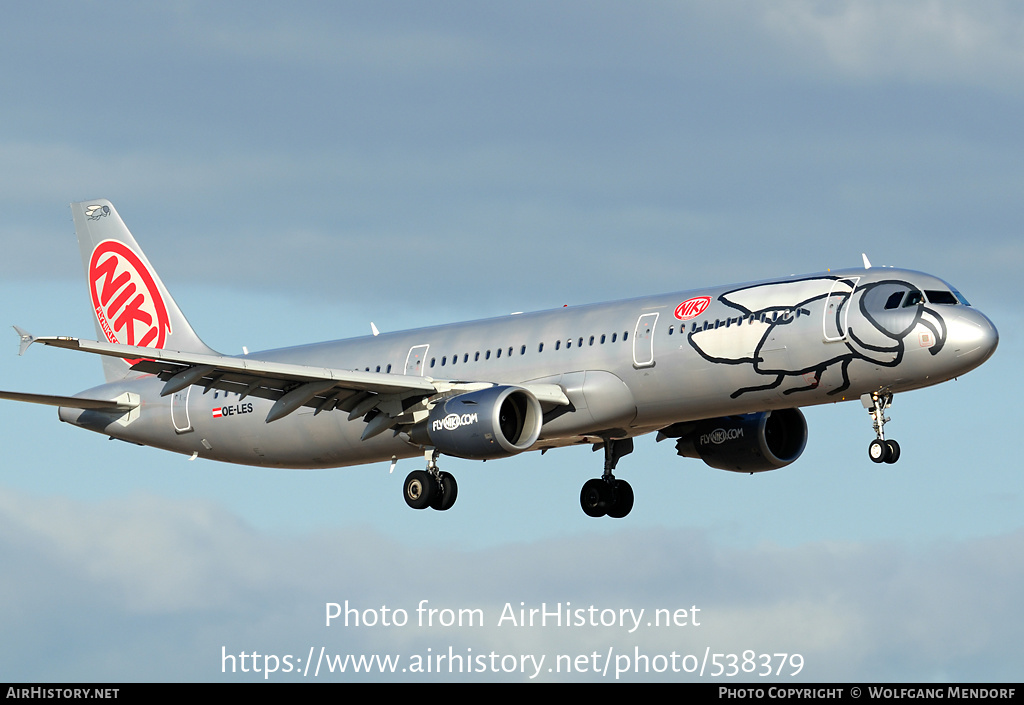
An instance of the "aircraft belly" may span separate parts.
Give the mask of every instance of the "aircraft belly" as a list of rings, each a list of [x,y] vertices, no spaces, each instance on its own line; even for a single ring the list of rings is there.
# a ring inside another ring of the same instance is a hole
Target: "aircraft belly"
[[[401,457],[420,454],[418,450],[388,433],[363,441],[359,439],[366,425],[362,420],[349,421],[345,412],[333,411],[314,415],[313,410],[301,410],[270,423],[265,420],[274,402],[249,397],[240,404],[231,405],[236,409],[250,403],[252,409],[240,414],[224,415],[230,405],[214,406],[195,427],[194,434],[199,437],[198,452],[201,457],[229,462],[286,468],[321,468],[346,466],[386,459],[394,455]],[[219,416],[212,410],[220,408]]]
[[[114,398],[128,391],[142,399],[142,405],[130,415],[62,407],[59,411],[61,420],[120,440],[154,446],[165,450],[224,462],[282,468],[321,468],[354,465],[397,457],[418,456],[422,452],[389,433],[364,441],[359,439],[366,425],[362,420],[348,421],[346,413],[335,411],[314,415],[312,409],[299,411],[269,424],[265,420],[274,401],[252,397],[241,398],[237,395],[203,391],[195,386],[185,400],[159,396],[162,382],[151,378],[107,384],[88,392],[94,398]],[[174,407],[175,403],[186,403],[188,408]]]

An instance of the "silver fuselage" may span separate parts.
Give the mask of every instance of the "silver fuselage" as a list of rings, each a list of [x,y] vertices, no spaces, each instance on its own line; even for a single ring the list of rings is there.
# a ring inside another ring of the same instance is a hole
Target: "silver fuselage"
[[[639,435],[685,421],[843,401],[878,391],[901,392],[940,383],[973,369],[992,355],[999,337],[987,316],[961,301],[952,303],[951,287],[941,280],[919,272],[878,267],[817,274],[559,309],[253,353],[252,358],[329,368],[427,376],[436,380],[477,381],[515,385],[535,382],[559,385],[572,404],[548,415],[534,450]],[[90,388],[83,396],[112,399],[137,394],[139,408],[112,422],[110,414],[61,407],[60,419],[116,438],[219,461],[275,467],[304,468],[336,467],[421,455],[424,449],[396,431],[360,440],[367,422],[338,410],[317,414],[308,407],[268,424],[271,400],[196,386],[162,397],[163,382],[150,375]],[[946,293],[916,302],[891,303],[901,290]]]

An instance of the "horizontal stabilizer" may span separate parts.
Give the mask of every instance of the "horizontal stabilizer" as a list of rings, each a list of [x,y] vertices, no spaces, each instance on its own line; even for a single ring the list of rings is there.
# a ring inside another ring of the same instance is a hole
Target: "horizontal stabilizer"
[[[0,391],[0,399],[5,399],[60,407],[115,412],[126,412],[138,407],[138,403],[125,403],[116,401],[64,396],[36,394]]]
[[[29,346],[35,341],[35,337],[17,326],[13,326],[13,327],[19,336],[20,340],[19,352],[19,356],[23,355]]]

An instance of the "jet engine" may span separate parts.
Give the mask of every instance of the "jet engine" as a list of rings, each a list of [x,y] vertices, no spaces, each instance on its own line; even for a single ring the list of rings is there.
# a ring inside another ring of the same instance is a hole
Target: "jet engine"
[[[415,429],[411,435],[414,441],[422,445],[431,445],[444,454],[467,459],[493,459],[517,454],[530,448],[539,437],[543,421],[541,405],[533,393],[523,388],[510,386],[496,386],[451,397],[439,402],[430,410],[429,418]]]
[[[664,431],[665,435],[680,437],[676,444],[678,455],[702,459],[708,466],[729,471],[751,473],[771,470],[783,467],[795,461],[803,452],[807,438],[807,424],[799,408],[717,418],[676,425]]]

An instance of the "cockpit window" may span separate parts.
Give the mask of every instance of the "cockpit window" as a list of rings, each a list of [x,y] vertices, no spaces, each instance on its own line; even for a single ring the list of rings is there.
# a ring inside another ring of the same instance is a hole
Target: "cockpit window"
[[[889,297],[884,306],[885,309],[889,310],[898,308],[901,301],[905,292],[899,291],[894,293]]]
[[[868,310],[877,311],[898,309],[909,288],[904,283],[895,281],[884,281],[870,284],[863,289],[863,304]]]
[[[919,290],[911,290],[908,294],[903,304],[903,307],[909,307],[923,303],[924,299],[924,295]]]
[[[924,304],[957,305],[971,306],[966,299],[956,290],[944,283],[938,285],[946,288],[922,290],[913,287],[909,282],[897,281],[882,281],[876,283],[868,284],[864,289],[862,305],[868,310],[879,311],[895,311],[901,308],[909,308]]]

